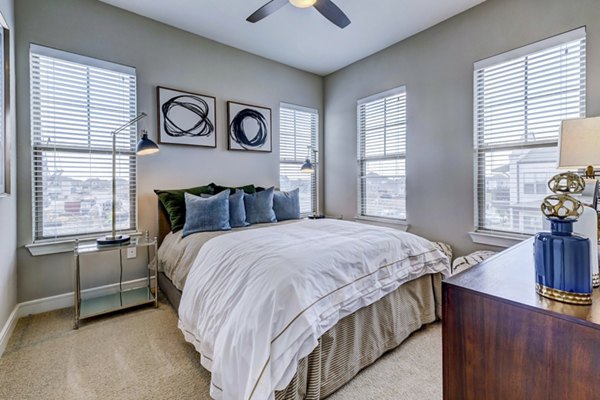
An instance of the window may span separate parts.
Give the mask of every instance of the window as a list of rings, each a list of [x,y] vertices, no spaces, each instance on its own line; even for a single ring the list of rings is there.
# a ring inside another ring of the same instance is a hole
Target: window
[[[525,234],[532,234],[542,229],[543,217],[539,207],[544,197],[549,194],[547,182],[557,171],[557,149],[560,124],[563,119],[585,117],[586,48],[585,29],[582,28],[476,63],[474,75],[475,98],[474,103],[474,142],[477,208],[476,213],[476,230]]]
[[[406,91],[404,86],[365,99],[359,100],[357,109],[358,121],[358,166],[359,170],[358,195],[358,216],[369,217],[402,220],[406,219],[406,108]]]
[[[280,190],[287,191],[300,188],[300,210],[302,214],[308,214],[316,211],[318,201],[315,174],[301,172],[301,168],[308,155],[311,159],[311,162],[316,165],[317,161],[309,147],[318,150],[318,110],[282,103],[280,107]]]
[[[136,116],[136,69],[31,44],[30,52],[32,172],[33,241],[100,234],[111,230],[112,158],[112,131]],[[134,126],[116,136],[116,182],[117,194],[116,223],[118,230],[136,230],[136,128]]]

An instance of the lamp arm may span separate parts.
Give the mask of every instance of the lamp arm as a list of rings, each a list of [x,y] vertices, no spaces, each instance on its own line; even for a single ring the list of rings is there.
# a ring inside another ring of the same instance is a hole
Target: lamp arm
[[[111,238],[114,240],[117,236],[116,235],[116,135],[127,128],[136,123],[147,116],[143,111],[136,117],[112,132],[112,205],[111,209],[112,213],[112,222],[111,220],[112,229],[111,230],[112,234]]]
[[[116,129],[111,132],[111,134],[115,135],[136,123],[147,116],[147,114],[143,112],[136,117],[125,124]]]

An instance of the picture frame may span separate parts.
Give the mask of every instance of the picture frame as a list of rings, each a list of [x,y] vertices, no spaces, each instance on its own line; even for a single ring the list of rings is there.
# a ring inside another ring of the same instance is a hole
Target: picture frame
[[[160,86],[157,86],[158,143],[163,144],[171,144],[196,146],[213,148],[217,148],[217,129],[216,98],[212,96]]]
[[[11,44],[10,37],[10,29],[3,15],[0,12],[0,64],[2,68],[0,75],[0,150],[0,197],[10,196],[11,192],[11,160],[10,125],[9,121],[10,115],[10,90],[11,86],[10,65],[10,48]]]
[[[228,149],[234,151],[248,151],[272,153],[272,112],[271,108],[232,101],[227,101],[227,115],[228,127],[227,131],[228,141]]]

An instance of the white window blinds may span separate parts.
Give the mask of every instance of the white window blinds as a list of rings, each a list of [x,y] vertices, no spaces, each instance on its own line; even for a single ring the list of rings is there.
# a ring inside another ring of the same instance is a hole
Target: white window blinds
[[[359,170],[358,191],[358,212],[359,216],[402,220],[406,219],[406,88],[400,87],[359,101],[357,109],[358,121],[358,166]]]
[[[476,191],[476,228],[480,231],[496,231],[530,235],[542,229],[543,218],[540,208],[541,201],[549,192],[547,181],[556,173],[557,157],[557,146],[560,124],[563,119],[585,117],[586,71],[586,50],[585,29],[579,29],[479,62],[475,64],[474,81],[475,94],[474,111]]]
[[[35,45],[30,46],[30,84],[31,118],[33,237],[35,241],[99,234],[111,230],[112,131],[136,116],[136,76],[134,68],[119,65]],[[136,126],[117,135],[116,180],[117,193],[116,222],[118,230],[134,230],[136,226]]]
[[[287,191],[300,188],[300,208],[302,214],[308,214],[317,210],[317,203],[315,174],[301,172],[301,168],[306,158],[310,157],[312,163],[316,165],[317,161],[314,157],[314,153],[309,151],[310,145],[314,149],[318,149],[318,110],[287,104],[281,104],[280,109],[280,190]]]

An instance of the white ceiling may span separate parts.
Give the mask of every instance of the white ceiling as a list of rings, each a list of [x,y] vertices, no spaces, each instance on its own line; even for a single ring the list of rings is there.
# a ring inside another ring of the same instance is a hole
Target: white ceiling
[[[346,13],[352,22],[347,28],[341,29],[332,24],[313,8],[300,9],[289,4],[256,24],[245,22],[248,16],[269,0],[102,0],[101,1],[214,40],[300,69],[322,75],[326,75],[402,40],[480,3],[485,0],[333,0]]]

